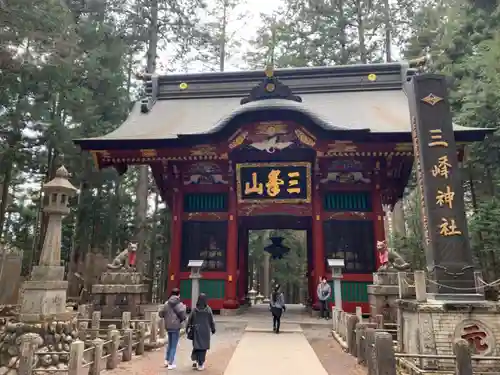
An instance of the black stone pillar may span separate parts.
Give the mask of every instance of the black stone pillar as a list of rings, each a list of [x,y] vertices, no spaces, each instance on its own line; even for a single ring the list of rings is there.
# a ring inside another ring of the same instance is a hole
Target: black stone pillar
[[[445,76],[430,74],[423,74],[412,77],[406,88],[409,100],[413,142],[418,184],[421,194],[421,215],[423,227],[423,238],[426,255],[429,293],[436,299],[457,299],[462,300],[479,299],[480,295],[476,294],[475,289],[473,260],[469,242],[463,194],[462,180],[460,174]]]

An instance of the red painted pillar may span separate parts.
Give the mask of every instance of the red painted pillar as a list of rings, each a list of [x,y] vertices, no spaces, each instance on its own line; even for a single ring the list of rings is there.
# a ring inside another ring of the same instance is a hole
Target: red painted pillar
[[[173,191],[172,206],[171,242],[170,255],[170,261],[168,267],[168,275],[169,275],[167,292],[169,296],[172,289],[180,287],[180,278],[179,280],[181,258],[182,238],[182,224],[183,202],[183,197],[182,192],[178,187],[174,187]]]
[[[236,293],[237,289],[237,272],[238,264],[237,260],[238,242],[238,229],[236,193],[233,186],[230,186],[228,200],[228,227],[227,234],[226,257],[227,276],[226,285],[226,298],[223,304],[223,309],[237,309],[239,306]],[[233,180],[231,177],[229,181]]]
[[[374,217],[373,221],[374,227],[374,239],[375,243],[373,245],[374,253],[375,251],[376,266],[377,270],[380,265],[378,256],[376,246],[377,241],[384,241],[385,239],[384,216],[385,214],[383,210],[381,192],[380,185],[378,176],[375,176],[375,184],[372,195],[372,201]]]
[[[248,231],[243,227],[239,232],[239,247],[238,286],[238,298],[241,305],[245,300],[247,290],[246,289],[246,282],[248,278],[247,251],[248,238],[247,235]]]
[[[324,247],[323,224],[321,215],[322,211],[322,205],[321,196],[319,188],[319,184],[316,184],[313,191],[312,204],[312,219],[313,217],[312,226],[313,252],[313,267],[314,267],[311,281],[314,285],[310,287],[313,291],[313,306],[317,307],[318,301],[316,290],[316,286],[319,281],[319,277],[325,276],[325,256]]]

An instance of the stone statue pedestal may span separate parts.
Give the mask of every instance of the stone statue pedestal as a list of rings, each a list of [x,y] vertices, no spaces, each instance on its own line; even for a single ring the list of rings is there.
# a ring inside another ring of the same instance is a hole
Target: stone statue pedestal
[[[123,269],[115,271],[107,271],[101,275],[99,284],[93,284],[91,292],[95,309],[101,311],[102,318],[120,318],[123,312],[131,312],[133,318],[141,315],[141,305],[146,303],[146,296],[148,292],[148,285],[143,283],[143,279],[140,273],[130,270]]]
[[[68,321],[76,314],[75,313],[66,311],[66,294],[68,282],[63,280],[64,274],[64,267],[60,266],[36,266],[33,270],[30,280],[23,283],[20,292],[20,307],[19,320],[25,322],[37,322],[49,320]]]
[[[419,302],[415,300],[402,299],[397,301],[398,309],[398,342],[398,352],[427,355],[453,355],[453,343],[455,339],[462,338],[469,342],[473,356],[500,356],[500,303],[488,301],[440,301],[430,299],[424,302]],[[412,374],[420,374],[424,371],[455,373],[455,361],[450,359],[400,358],[400,363]],[[498,362],[486,360],[476,361],[472,361],[474,373],[484,373],[498,367]]]
[[[397,315],[397,308],[396,301],[399,297],[398,276],[396,272],[387,272],[381,271],[373,274],[373,284],[368,286],[368,298],[370,306],[370,314],[373,318],[377,315],[384,315],[384,322],[396,323]]]

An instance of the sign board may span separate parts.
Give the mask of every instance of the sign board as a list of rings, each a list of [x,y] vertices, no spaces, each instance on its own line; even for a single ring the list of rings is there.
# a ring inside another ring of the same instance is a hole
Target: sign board
[[[471,252],[468,235],[462,184],[448,96],[445,77],[441,75],[423,74],[412,78],[410,85],[409,98],[413,143],[417,173],[417,182],[422,195],[421,204],[421,214],[423,229],[423,238],[426,251],[427,269],[429,277],[434,280],[429,287],[430,291],[440,294],[473,294],[474,280]],[[471,287],[469,292],[463,292]]]
[[[270,162],[268,163],[242,163],[236,165],[237,190],[238,202],[243,203],[259,203],[263,202],[284,203],[311,203],[311,163],[303,162]]]

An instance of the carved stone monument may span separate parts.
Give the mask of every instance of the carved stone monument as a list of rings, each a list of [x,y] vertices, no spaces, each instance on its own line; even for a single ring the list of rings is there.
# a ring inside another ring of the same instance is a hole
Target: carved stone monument
[[[144,281],[143,276],[135,270],[135,256],[137,249],[136,243],[130,242],[125,250],[121,251],[107,267],[108,271],[104,272],[101,276],[98,284],[93,284],[91,292],[95,310],[100,310],[102,318],[120,318],[123,312],[128,311],[135,317],[140,316],[142,311],[141,306],[146,303],[146,297],[148,290],[148,286]]]
[[[66,312],[66,294],[68,282],[64,280],[64,268],[61,264],[61,246],[62,218],[70,212],[68,205],[69,198],[76,195],[77,190],[68,180],[69,174],[63,165],[56,172],[55,178],[44,185],[42,189],[47,199],[47,204],[43,211],[48,215],[47,229],[39,262],[33,269],[29,280],[23,283],[20,293],[20,311],[19,320],[27,322],[32,322],[50,319],[65,320],[69,319],[74,314]]]
[[[445,77],[440,75],[424,74],[411,78],[406,91],[409,98],[413,140],[418,186],[422,194],[421,211],[423,238],[427,267],[426,271],[415,271],[413,284],[400,279],[399,286],[402,297],[398,302],[398,345],[401,352],[429,355],[453,355],[452,343],[459,338],[467,340],[474,355],[487,356],[499,356],[500,328],[499,322],[500,306],[499,302],[485,301],[482,293],[484,285],[474,267],[469,241],[464,205],[462,182],[460,174],[454,133],[452,124]],[[454,360],[421,357],[417,359],[400,358],[400,363],[406,366],[412,373],[433,372],[454,373]],[[488,372],[499,365],[494,361],[473,361],[474,373]],[[415,288],[415,299],[404,296],[404,289]]]

